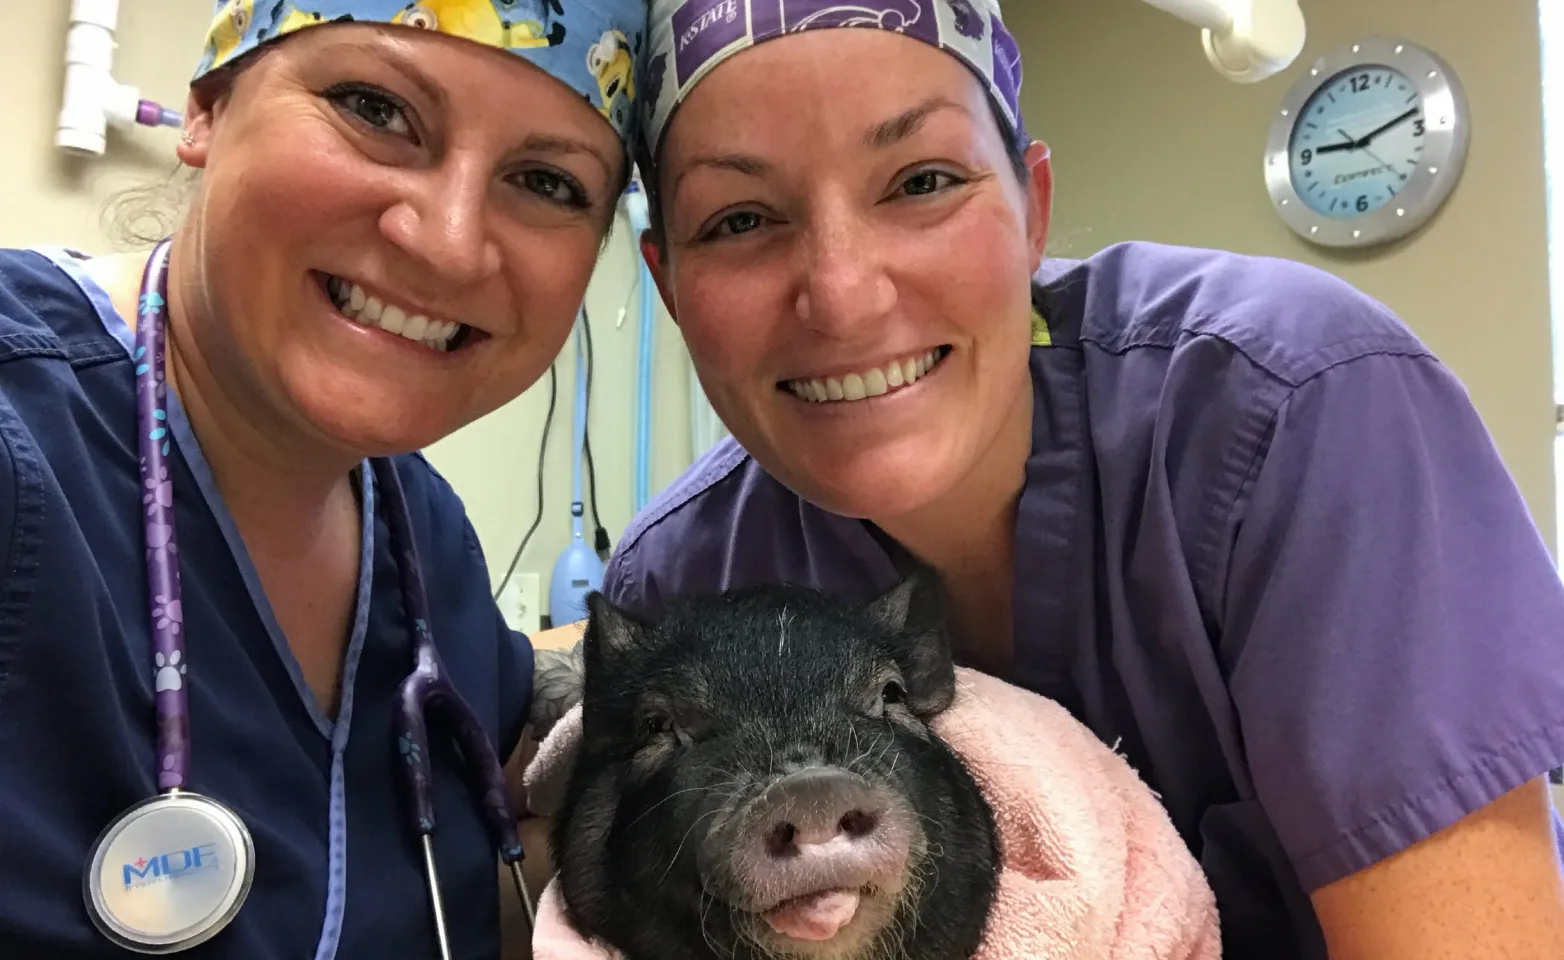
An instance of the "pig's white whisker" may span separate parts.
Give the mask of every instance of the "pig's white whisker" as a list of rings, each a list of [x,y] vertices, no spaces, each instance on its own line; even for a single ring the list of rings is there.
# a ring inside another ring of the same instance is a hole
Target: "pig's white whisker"
[[[711,907],[715,903],[715,899],[702,891],[700,895],[701,904],[698,911],[699,925],[703,939],[706,944],[713,954],[718,953],[718,946],[713,940],[710,932],[707,927],[707,921]]]
[[[676,862],[683,846],[691,834],[702,821],[717,813],[718,809],[713,809],[702,814],[694,820],[686,831],[658,882],[661,883],[667,876]]]
[[[777,652],[779,658],[783,655],[787,641],[787,629],[792,618],[785,604],[783,608],[778,614],[779,642]]]
[[[734,782],[730,781],[730,783],[691,787],[675,791],[658,801],[626,825],[626,829],[633,827],[663,805],[684,794],[700,792],[714,792],[730,788]]]

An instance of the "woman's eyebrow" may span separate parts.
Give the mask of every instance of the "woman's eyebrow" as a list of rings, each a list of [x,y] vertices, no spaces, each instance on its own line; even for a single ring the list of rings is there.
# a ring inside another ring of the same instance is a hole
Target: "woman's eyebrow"
[[[417,66],[413,59],[389,44],[383,44],[378,52],[378,56],[416,85],[438,106],[443,107],[447,99],[444,89]]]
[[[411,57],[391,38],[377,37],[368,42],[339,40],[332,43],[331,47],[341,47],[343,51],[363,51],[372,47],[375,59],[401,74],[422,90],[437,107],[443,107],[448,100],[445,90],[425,72],[417,66],[415,59]],[[527,136],[522,146],[522,150],[544,154],[567,155],[585,155],[594,158],[608,176],[613,176],[614,164],[597,146],[584,140],[553,134],[532,133]]]
[[[875,125],[866,132],[864,139],[866,145],[874,149],[884,149],[895,145],[914,135],[933,114],[944,109],[952,109],[964,113],[968,112],[965,107],[942,96],[935,96],[893,118]]]
[[[886,149],[914,135],[923,125],[929,117],[942,110],[951,109],[969,115],[967,108],[945,97],[936,95],[890,119],[874,125],[865,133],[864,143],[874,149]],[[753,177],[764,177],[774,166],[768,161],[755,155],[738,153],[700,155],[693,157],[675,179],[669,194],[670,200],[677,196],[680,186],[687,176],[703,168],[723,170]]]
[[[614,169],[612,162],[597,146],[586,141],[553,134],[532,133],[527,136],[523,144],[524,151],[546,154],[565,155],[586,155],[596,160],[601,166],[606,175],[612,177]]]
[[[774,167],[771,163],[757,156],[735,153],[703,155],[692,158],[676,178],[669,195],[670,201],[678,195],[679,189],[686,178],[698,170],[707,168],[730,171],[753,177],[763,177]]]
[[[369,53],[375,60],[393,69],[419,88],[438,107],[444,107],[447,100],[445,90],[417,66],[415,59],[407,54],[402,44],[377,32],[373,38],[347,39],[334,39],[322,47],[340,55],[345,55]]]

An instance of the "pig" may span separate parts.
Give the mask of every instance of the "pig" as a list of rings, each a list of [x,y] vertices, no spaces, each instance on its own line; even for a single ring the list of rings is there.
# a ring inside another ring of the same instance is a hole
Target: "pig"
[[[640,620],[595,593],[588,598],[589,621],[581,644],[583,731],[550,838],[565,915],[577,931],[633,960],[828,958],[832,960],[965,960],[979,949],[995,897],[1001,855],[993,813],[961,758],[931,731],[929,721],[952,703],[956,677],[936,580],[918,571],[870,603],[850,602],[791,585],[765,585],[672,600],[656,620]]]

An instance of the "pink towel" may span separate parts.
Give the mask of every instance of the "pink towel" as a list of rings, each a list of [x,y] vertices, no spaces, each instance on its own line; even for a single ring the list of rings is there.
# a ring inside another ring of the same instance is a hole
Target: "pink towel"
[[[987,933],[975,960],[1214,960],[1222,953],[1214,898],[1198,864],[1178,836],[1159,801],[1127,763],[1052,701],[969,669],[957,669],[958,694],[952,707],[933,722],[934,728],[966,762],[995,813],[1003,852],[997,895]],[[558,807],[561,776],[581,727],[577,705],[551,731],[525,775],[531,810],[545,817]],[[533,948],[534,960],[612,960],[615,954],[584,942],[565,921],[556,882],[551,880],[540,899]]]

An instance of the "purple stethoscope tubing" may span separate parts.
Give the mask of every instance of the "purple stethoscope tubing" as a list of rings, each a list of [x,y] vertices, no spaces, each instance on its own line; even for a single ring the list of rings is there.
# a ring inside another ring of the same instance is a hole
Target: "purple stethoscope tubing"
[[[503,770],[495,749],[474,712],[452,683],[432,637],[426,591],[400,476],[388,458],[374,458],[371,462],[389,530],[413,643],[414,667],[397,690],[394,714],[395,740],[411,829],[421,839],[435,918],[444,956],[450,955],[430,840],[436,828],[428,738],[428,717],[431,713],[448,724],[466,765],[470,787],[479,791],[479,805],[503,862],[509,866],[530,921],[536,917],[520,871],[523,851],[507,799]],[[170,239],[157,244],[148,261],[140,291],[134,351],[137,414],[154,661],[155,671],[187,671],[171,476],[167,463],[170,448],[165,357]],[[175,793],[186,788],[189,765],[189,720],[186,683],[155,683],[158,788]]]

